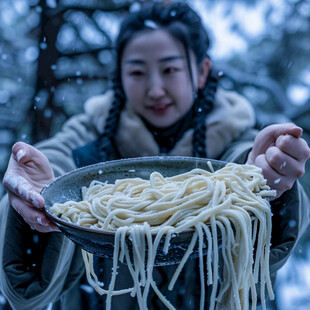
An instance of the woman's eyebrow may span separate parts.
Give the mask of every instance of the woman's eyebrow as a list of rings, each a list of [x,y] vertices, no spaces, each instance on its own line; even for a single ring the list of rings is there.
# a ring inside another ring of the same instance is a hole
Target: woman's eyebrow
[[[167,62],[177,60],[182,60],[185,58],[182,56],[177,55],[175,56],[170,56],[164,57],[160,59],[159,58],[159,62]]]
[[[159,62],[167,62],[177,60],[182,60],[185,58],[182,56],[177,55],[173,56],[169,56],[165,57],[159,59]],[[125,64],[138,64],[143,65],[147,62],[141,59],[132,58],[125,61]]]
[[[146,64],[146,62],[140,59],[129,59],[125,61],[125,64]]]

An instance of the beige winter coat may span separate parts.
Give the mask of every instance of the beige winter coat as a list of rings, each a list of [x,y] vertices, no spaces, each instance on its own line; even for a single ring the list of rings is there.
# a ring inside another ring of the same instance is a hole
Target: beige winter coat
[[[33,232],[15,211],[10,207],[6,196],[1,200],[0,213],[1,228],[0,241],[1,256],[0,261],[0,288],[15,309],[30,310],[45,309],[48,304],[57,302],[55,309],[77,310],[81,308],[81,301],[77,284],[84,271],[84,267],[79,248],[60,233],[38,234],[39,242],[33,243]],[[254,124],[254,113],[252,108],[245,99],[235,93],[218,90],[216,96],[215,105],[206,122],[207,132],[207,157],[231,161],[244,162],[255,135],[251,129]],[[54,137],[36,145],[48,158],[54,170],[55,176],[61,175],[76,168],[72,155],[72,150],[95,140],[103,130],[106,118],[113,96],[113,92],[109,92],[104,95],[91,98],[85,105],[85,113],[72,117]],[[295,204],[277,218],[281,230],[291,218],[296,219],[296,228],[286,229],[285,235],[279,231],[272,255],[271,272],[275,271],[283,265],[294,246],[299,236],[304,230],[309,218],[304,202],[305,196],[297,183],[294,188],[285,199]],[[160,155],[158,146],[140,118],[127,108],[121,114],[120,125],[115,140],[119,152],[123,158]],[[168,155],[177,155],[192,156],[192,142],[193,130],[188,130],[177,143],[175,147]],[[36,254],[32,258],[37,266],[27,265],[27,246],[33,246],[36,250]],[[130,301],[120,302],[115,298],[115,303],[112,309],[130,310]],[[196,291],[195,287],[191,284],[191,290]]]

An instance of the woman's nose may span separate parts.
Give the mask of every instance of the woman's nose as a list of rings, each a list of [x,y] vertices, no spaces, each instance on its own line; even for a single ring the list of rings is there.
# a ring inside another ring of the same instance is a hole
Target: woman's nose
[[[165,95],[165,87],[164,83],[162,79],[159,74],[153,74],[149,79],[147,89],[147,94],[151,99],[155,100]]]

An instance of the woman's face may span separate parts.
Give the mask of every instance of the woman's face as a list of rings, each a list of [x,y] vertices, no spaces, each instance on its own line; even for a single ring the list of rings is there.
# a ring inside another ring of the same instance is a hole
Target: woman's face
[[[127,98],[126,104],[130,106],[134,111],[153,125],[160,128],[170,126],[186,114],[193,102],[193,92],[183,44],[177,40],[165,31],[158,29],[139,33],[130,40],[124,50],[121,62],[121,75],[123,87]],[[195,88],[197,88],[198,74],[198,70],[193,53],[190,54],[191,64]]]

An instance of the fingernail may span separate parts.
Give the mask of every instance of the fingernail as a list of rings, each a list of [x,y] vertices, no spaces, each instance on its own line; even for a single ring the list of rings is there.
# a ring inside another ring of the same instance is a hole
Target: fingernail
[[[40,208],[40,206],[37,200],[33,199],[32,202],[32,203],[36,208]]]
[[[50,228],[50,231],[53,232],[61,232],[58,228],[56,229]]]
[[[16,155],[16,156],[18,163],[25,154],[25,151],[22,149],[18,151]]]
[[[40,217],[35,218],[37,219],[37,221],[40,225],[47,226],[49,225],[47,224],[42,222],[42,218]]]

